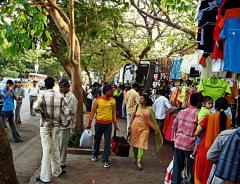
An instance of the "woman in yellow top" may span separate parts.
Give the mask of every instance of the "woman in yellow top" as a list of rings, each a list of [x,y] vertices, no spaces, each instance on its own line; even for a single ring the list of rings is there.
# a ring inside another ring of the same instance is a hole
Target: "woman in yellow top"
[[[116,102],[114,98],[112,97],[113,95],[113,89],[111,85],[108,84],[103,87],[103,96],[97,98],[94,104],[92,111],[90,115],[89,123],[87,128],[91,128],[92,121],[96,113],[95,135],[94,140],[94,147],[92,157],[92,161],[95,162],[98,160],[99,150],[100,144],[102,137],[103,133],[104,135],[104,151],[102,155],[102,159],[103,167],[105,168],[109,168],[110,166],[109,161],[110,149],[110,145],[112,130],[112,124],[114,125],[114,129],[118,131],[118,128],[116,122]]]
[[[130,130],[129,131],[131,135],[131,141],[133,148],[135,161],[137,162],[137,167],[140,171],[141,170],[143,169],[142,164],[142,159],[144,154],[144,150],[148,149],[148,143],[150,128],[155,129],[156,139],[157,150],[158,148],[159,150],[163,142],[162,136],[157,124],[157,122],[154,116],[153,110],[151,106],[152,106],[152,102],[148,95],[146,94],[142,94],[140,98],[140,103],[136,108],[134,118],[130,126]]]

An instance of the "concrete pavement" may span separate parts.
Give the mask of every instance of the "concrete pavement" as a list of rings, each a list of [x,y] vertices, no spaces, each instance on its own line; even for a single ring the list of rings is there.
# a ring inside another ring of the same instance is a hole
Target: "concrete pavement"
[[[146,152],[143,161],[144,171],[138,171],[133,163],[133,157],[132,150],[129,158],[125,158],[113,156],[110,157],[111,167],[108,169],[103,168],[100,161],[95,163],[91,162],[91,155],[68,155],[66,174],[58,178],[53,178],[51,183],[56,184],[131,184],[135,183],[148,184],[163,184],[166,172],[166,169],[172,158],[172,146],[166,144],[159,153],[156,152],[154,144],[154,134],[152,133],[150,137],[149,148]],[[120,135],[124,135],[126,131],[126,122],[121,120],[118,121],[120,131]],[[29,184],[35,184],[37,183],[35,179],[39,174],[39,168],[35,173],[30,180]]]
[[[22,124],[18,125],[17,124],[17,128],[24,141],[23,143],[14,143],[9,129],[7,130],[10,141],[13,154],[13,157],[15,168],[19,181],[20,184],[24,184],[28,183],[30,178],[34,173],[38,167],[39,167],[42,154],[42,152],[39,135],[39,121],[40,117],[38,116],[32,117],[34,116],[30,116],[29,102],[29,98],[27,94],[26,96],[23,100],[23,102],[21,110],[21,116]]]

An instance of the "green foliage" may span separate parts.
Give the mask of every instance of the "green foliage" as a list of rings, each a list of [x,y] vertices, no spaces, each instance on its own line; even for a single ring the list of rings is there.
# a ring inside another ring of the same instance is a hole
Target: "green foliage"
[[[39,50],[31,50],[25,51],[22,53],[20,53],[16,56],[7,57],[3,55],[0,54],[0,73],[5,76],[10,77],[28,77],[26,76],[30,73],[34,73],[35,71],[35,67],[34,67],[38,62],[39,66],[39,73],[40,73],[59,78],[60,72],[63,70],[62,67],[58,61],[57,58],[52,57],[51,53],[49,51],[41,50],[37,49]]]
[[[112,40],[116,37],[130,52],[137,59],[145,47],[151,45],[151,48],[147,55],[148,58],[155,58],[191,44],[195,41],[184,33],[171,27],[167,27],[162,23],[156,24],[153,28],[153,35],[159,31],[164,31],[160,38],[152,45],[148,32],[145,28],[131,25],[125,22],[130,21],[139,25],[144,25],[143,17],[135,9],[131,7],[129,0],[121,0],[117,1],[113,0],[92,1],[86,0],[75,0],[75,14],[76,34],[81,44],[81,56],[83,69],[86,69],[100,75],[103,80],[110,80],[120,68],[132,58],[126,56],[123,49]],[[62,68],[59,61],[68,61],[68,49],[66,44],[50,17],[46,8],[32,5],[28,1],[22,0],[6,0],[0,8],[0,72],[13,71],[11,75],[15,75],[23,76],[30,72],[34,72],[34,66],[38,60],[40,67],[38,72],[54,76],[58,76]],[[160,17],[168,17],[175,23],[193,30],[195,29],[194,17],[197,4],[197,1],[187,0],[153,0],[149,1],[143,0],[134,0],[145,11]],[[63,0],[57,2],[68,16],[69,8],[69,0]],[[43,49],[49,46],[52,48],[52,52],[39,53],[39,48]],[[150,18],[145,19],[150,27],[154,21]]]
[[[5,55],[10,56],[14,56],[26,49],[35,49],[37,44],[40,44],[44,48],[49,44],[51,40],[49,32],[47,31],[48,21],[47,14],[48,16],[47,10],[43,8],[35,6],[30,5],[27,1],[23,0],[18,0],[10,1],[8,0],[2,4],[0,11],[1,11],[0,18],[0,45],[2,45],[2,51]]]
[[[158,10],[161,9],[166,12],[174,21],[174,17],[179,17],[181,18],[176,20],[180,20],[180,24],[181,23],[187,27],[194,28],[195,28],[195,22],[194,18],[196,14],[197,4],[198,6],[198,1],[188,0],[153,0],[151,1],[152,9]]]
[[[71,132],[70,137],[68,142],[68,146],[71,147],[79,147],[80,139],[80,138],[82,134],[83,133],[77,133],[75,129],[74,128]]]

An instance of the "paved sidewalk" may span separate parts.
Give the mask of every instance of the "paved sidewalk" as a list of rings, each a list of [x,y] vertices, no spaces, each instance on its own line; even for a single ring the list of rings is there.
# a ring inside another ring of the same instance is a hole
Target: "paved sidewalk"
[[[146,152],[143,161],[144,171],[138,171],[133,163],[133,158],[132,151],[129,158],[123,158],[114,156],[110,156],[111,168],[107,169],[101,167],[101,162],[95,163],[91,162],[91,156],[79,155],[69,155],[68,158],[66,171],[67,171],[66,175],[62,176],[58,178],[53,178],[51,183],[56,184],[132,184],[136,183],[147,184],[163,184],[166,172],[166,169],[172,158],[172,147],[168,145],[164,145],[160,153],[156,153],[153,139],[154,135],[152,134],[150,137],[149,148]],[[120,121],[119,126],[122,134],[124,133],[126,125],[126,121]],[[30,180],[29,184],[36,184],[35,178],[39,175],[39,168]]]

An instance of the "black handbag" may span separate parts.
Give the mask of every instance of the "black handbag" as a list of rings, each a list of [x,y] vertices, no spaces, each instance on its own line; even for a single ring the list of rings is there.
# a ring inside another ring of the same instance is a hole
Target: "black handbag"
[[[116,134],[116,129],[114,132],[114,136],[112,137],[111,144],[111,150],[116,156],[125,157],[129,157],[130,144],[129,143],[125,137],[118,137]]]

